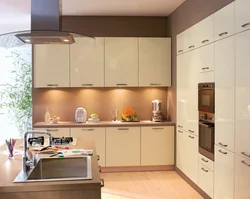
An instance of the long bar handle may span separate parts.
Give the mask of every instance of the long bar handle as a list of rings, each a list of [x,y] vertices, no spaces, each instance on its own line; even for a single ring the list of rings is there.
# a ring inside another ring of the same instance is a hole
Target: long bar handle
[[[250,158],[250,155],[246,154],[245,152],[241,152],[241,154],[249,158]]]
[[[82,86],[93,86],[93,84],[82,84]]]
[[[160,86],[162,84],[158,83],[150,83],[151,86]]]
[[[202,167],[201,169],[205,172],[208,172],[208,170],[207,170]]]
[[[48,131],[53,132],[57,132],[59,130],[57,129],[45,129]]]
[[[59,85],[57,84],[47,84],[47,86],[53,87],[57,87]]]
[[[223,147],[226,147],[229,146],[220,142],[218,144]]]
[[[118,130],[124,131],[129,130],[129,128],[118,128]]]
[[[118,86],[127,86],[127,84],[117,83],[119,84],[115,84]]]
[[[248,164],[243,160],[242,159],[241,163],[249,167],[250,167],[250,164]]]
[[[165,128],[153,127],[155,128],[151,128],[154,130],[163,130]]]
[[[244,28],[250,25],[250,22],[246,23],[240,26]]]
[[[201,158],[201,160],[207,163],[209,161],[204,159],[204,158]]]
[[[227,32],[223,32],[218,35],[220,36],[227,35],[229,33]]]
[[[86,129],[86,128],[81,130],[86,131],[94,131],[94,129],[92,128],[88,128]]]
[[[189,135],[189,138],[194,139],[194,137]]]
[[[209,42],[209,39],[205,39],[207,40],[203,40],[202,43],[206,43]]]

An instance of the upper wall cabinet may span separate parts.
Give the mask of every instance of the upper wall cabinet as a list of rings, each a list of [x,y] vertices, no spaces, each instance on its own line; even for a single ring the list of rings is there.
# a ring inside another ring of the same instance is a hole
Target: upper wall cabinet
[[[250,29],[250,13],[249,9],[250,5],[250,1],[248,0],[236,0],[235,3],[235,32],[238,33],[245,30]]]
[[[133,87],[138,86],[138,38],[105,38],[105,86],[108,87],[125,86],[129,86]]]
[[[139,38],[139,86],[171,86],[171,39],[169,38]]]
[[[235,21],[234,14],[234,9],[235,3],[233,2],[215,13],[214,17],[215,27],[215,40],[218,40],[232,35],[233,33],[234,35],[234,19]]]
[[[104,87],[104,38],[80,38],[77,43],[70,45],[70,83],[71,87],[82,87],[87,86],[100,87]]]
[[[198,47],[199,46],[199,42],[198,37],[199,39],[199,33],[197,29],[199,27],[195,25],[191,27],[186,31],[186,39],[184,47],[184,51],[189,51],[194,49]]]
[[[186,31],[183,32],[177,35],[177,55],[182,54],[184,52],[185,42]]]
[[[70,67],[69,60],[69,45],[63,44],[58,45],[54,44],[52,45],[46,44],[48,45],[34,45],[34,81],[34,87],[36,88],[49,87],[69,87],[69,69],[70,71],[69,65]]]

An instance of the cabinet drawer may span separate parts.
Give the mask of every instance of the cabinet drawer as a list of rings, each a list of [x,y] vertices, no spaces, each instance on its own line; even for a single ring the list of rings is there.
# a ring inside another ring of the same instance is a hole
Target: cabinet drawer
[[[199,173],[198,184],[200,188],[212,198],[213,198],[214,182],[214,172],[212,171],[208,168],[202,164],[199,164]]]
[[[199,154],[199,163],[203,164],[205,166],[211,170],[214,171],[214,161],[211,160],[201,154]]]

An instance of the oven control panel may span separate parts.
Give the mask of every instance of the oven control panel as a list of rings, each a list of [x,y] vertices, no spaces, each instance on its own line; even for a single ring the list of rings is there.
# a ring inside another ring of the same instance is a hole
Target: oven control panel
[[[209,113],[205,112],[199,112],[199,120],[202,121],[206,121],[212,123],[214,123],[215,119],[214,118],[214,114]]]

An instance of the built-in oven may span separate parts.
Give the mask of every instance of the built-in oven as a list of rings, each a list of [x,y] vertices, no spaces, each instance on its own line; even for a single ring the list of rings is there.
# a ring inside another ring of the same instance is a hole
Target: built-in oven
[[[214,91],[215,84],[213,83],[199,83],[198,86],[198,110],[203,112],[214,113],[215,111],[215,89]]]
[[[212,114],[204,112],[199,112],[199,153],[210,159],[214,161],[214,145],[215,139],[214,122],[214,114]]]

